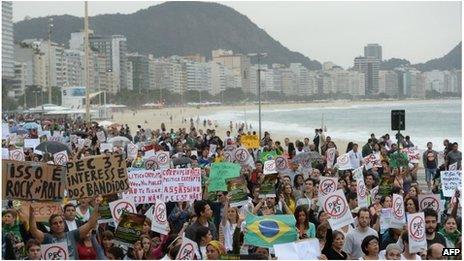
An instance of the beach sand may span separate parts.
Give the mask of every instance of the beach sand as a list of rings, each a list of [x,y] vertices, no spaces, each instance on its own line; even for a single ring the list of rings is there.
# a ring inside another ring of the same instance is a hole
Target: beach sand
[[[212,128],[207,125],[206,128],[203,128],[203,120],[202,115],[208,115],[214,112],[223,111],[233,111],[258,110],[258,104],[243,104],[245,105],[225,106],[203,106],[199,108],[191,106],[181,107],[172,107],[160,109],[149,109],[139,110],[135,112],[131,110],[127,110],[123,112],[117,112],[113,114],[113,122],[128,124],[132,131],[133,136],[138,125],[152,130],[159,129],[163,121],[166,125],[167,129],[176,129],[184,127],[189,128],[189,119],[193,118],[196,123],[197,116],[200,116],[200,126],[196,126],[200,129]],[[296,109],[301,108],[314,107],[322,109],[326,107],[345,107],[353,105],[357,105],[373,103],[378,103],[378,101],[358,101],[354,102],[348,101],[326,101],[307,103],[262,104],[262,110],[277,109]],[[292,135],[283,135],[279,133],[271,133],[271,139],[283,142],[284,138],[288,137],[293,142],[298,139],[302,141],[306,137],[310,138],[311,143],[315,133],[308,133],[305,137]],[[340,152],[345,151],[349,141],[332,137],[332,139],[336,144]],[[228,126],[220,125],[216,129],[216,134],[221,138],[225,137]],[[360,146],[364,145],[369,137],[360,137],[352,142],[357,142]],[[407,103],[419,102],[423,102],[423,100],[408,100]],[[182,124],[182,118],[187,118],[187,124]],[[381,101],[385,103],[392,102],[399,102],[396,100],[387,101]],[[254,130],[258,130],[258,126],[253,126]],[[172,123],[169,121],[172,114]],[[263,128],[262,132],[267,131]]]

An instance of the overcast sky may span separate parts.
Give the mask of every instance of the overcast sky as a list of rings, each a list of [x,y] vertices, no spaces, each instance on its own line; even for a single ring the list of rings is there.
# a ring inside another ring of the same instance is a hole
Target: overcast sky
[[[379,43],[383,48],[383,59],[396,58],[404,58],[414,63],[424,62],[434,58],[441,57],[458,44],[462,37],[461,26],[462,7],[460,1],[448,2],[316,2],[272,2],[262,1],[256,2],[220,2],[231,7],[245,15],[258,26],[262,28],[272,37],[291,50],[300,52],[312,59],[316,59],[322,62],[331,61],[346,68],[352,66],[354,57],[363,54],[363,46],[369,43]],[[67,14],[83,17],[84,13],[84,5],[82,1],[76,2],[63,1],[51,2],[33,1],[35,2],[13,2],[13,18],[15,22],[23,20],[25,16],[36,17]],[[162,2],[118,2],[102,1],[100,2],[89,2],[89,15],[113,13],[131,13]]]

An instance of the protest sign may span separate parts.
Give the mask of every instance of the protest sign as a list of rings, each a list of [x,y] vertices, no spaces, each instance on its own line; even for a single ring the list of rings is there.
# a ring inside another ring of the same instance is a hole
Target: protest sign
[[[167,220],[166,207],[165,203],[161,200],[157,200],[155,204],[146,212],[149,214],[146,214],[152,221],[151,229],[152,231],[166,235],[168,235],[170,230],[169,224]]]
[[[143,215],[132,213],[124,212],[121,216],[119,223],[115,231],[114,236],[115,241],[123,245],[130,247],[138,240],[139,240],[142,232],[144,222],[146,217]]]
[[[426,232],[424,212],[420,212],[413,214],[408,214],[408,227],[409,251],[410,253],[414,253],[421,252],[427,249]]]
[[[78,138],[77,145],[78,148],[80,149],[84,148],[85,144],[85,140],[80,138]]]
[[[68,155],[66,150],[58,152],[53,155],[54,159],[54,163],[57,165],[66,165],[66,164],[68,161],[69,160]]]
[[[418,195],[419,207],[420,211],[422,211],[426,209],[426,208],[430,208],[434,210],[438,213],[440,213],[443,209],[443,207],[441,205],[440,195],[438,194],[420,194]]]
[[[137,157],[138,153],[138,149],[136,145],[132,143],[128,143],[130,144],[127,144],[127,157],[130,159],[135,159]]]
[[[343,154],[338,157],[337,156],[337,160],[336,167],[340,170],[345,170],[352,169],[351,163],[350,161],[349,154],[347,153],[345,154]]]
[[[209,192],[216,191],[227,191],[227,187],[226,180],[232,178],[239,177],[240,173],[241,166],[238,164],[226,162],[222,162],[220,163],[211,163],[211,169],[209,175],[209,181],[208,190]]]
[[[372,199],[374,199],[377,194],[378,194],[379,190],[379,185],[377,185],[377,186],[371,189],[370,194]]]
[[[155,156],[156,158],[156,163],[157,163],[159,168],[162,169],[168,169],[170,166],[170,161],[169,152],[165,151],[158,151]]]
[[[131,199],[137,204],[154,203],[156,199],[161,200],[163,192],[163,187],[162,180],[163,182],[162,174],[162,170],[151,170],[130,168],[128,172],[129,189],[121,194],[124,199]]]
[[[228,188],[227,186],[228,196],[230,196],[231,197],[230,202],[230,207],[236,207],[245,205],[248,201],[247,185],[246,181],[243,176],[239,176],[239,177],[228,179],[227,182]]]
[[[316,260],[320,258],[321,253],[319,241],[316,239],[304,239],[306,240],[301,240],[289,243],[279,244],[274,245],[275,255],[279,260]]]
[[[30,148],[34,149],[40,144],[40,140],[38,138],[36,139],[24,139],[24,148]]]
[[[99,209],[100,217],[98,221],[98,224],[107,223],[113,222],[113,218],[112,213],[110,208],[109,203],[113,201],[118,200],[118,195],[116,194],[112,194],[108,195],[102,196],[102,201],[100,202]]]
[[[92,140],[88,138],[84,139],[84,146],[86,147],[90,147],[92,144]]]
[[[243,146],[248,149],[256,149],[260,147],[258,135],[241,135],[240,137],[240,141]]]
[[[115,201],[109,202],[109,206],[111,213],[113,219],[116,225],[120,222],[122,214],[126,212],[129,213],[137,213],[135,205],[133,201],[129,199],[121,199]]]
[[[10,157],[10,153],[8,148],[2,148],[2,159],[9,159]]]
[[[395,228],[402,229],[404,225],[405,223],[406,225],[405,213],[403,197],[401,195],[397,194],[393,194],[392,203],[392,212],[390,224],[391,228]]]
[[[100,152],[103,153],[107,150],[111,152],[113,151],[113,144],[111,143],[100,143]]]
[[[66,173],[66,167],[35,162],[27,161],[2,160],[2,165],[3,169],[2,173],[3,179],[2,183],[3,191],[3,199],[15,199],[28,200],[47,201],[62,200],[65,186],[65,182],[64,181]]]
[[[210,158],[214,155],[215,155],[217,147],[217,145],[215,144],[210,144],[209,149],[208,158]]]
[[[68,248],[68,246],[66,242],[59,242],[61,243],[43,244],[42,243],[41,248],[42,258],[44,260],[69,260],[70,258]]]
[[[129,189],[126,164],[122,154],[116,154],[109,156],[101,156],[103,155],[89,157],[74,161],[68,161],[66,165],[68,171],[67,176],[67,181],[68,197],[71,199],[77,199],[85,197],[92,197],[98,195],[107,195],[125,191]]]
[[[24,153],[23,148],[18,148],[20,149],[16,149],[10,150],[10,158],[11,160],[20,161],[25,161],[25,157]]]
[[[278,174],[268,174],[270,175],[265,175],[263,182],[261,183],[259,196],[260,198],[271,197],[276,197],[275,184],[277,183],[278,179]]]
[[[235,155],[235,160],[241,164],[242,165],[244,165],[251,160],[252,160],[252,158],[247,149],[243,148],[244,147],[240,147],[236,149],[235,152],[234,157]]]
[[[144,158],[156,157],[155,156],[156,154],[154,149],[146,151],[144,153]]]
[[[420,154],[419,150],[417,150],[413,148],[406,148],[402,149],[402,151],[407,154],[410,163],[416,164],[414,163],[419,163],[420,158]]]
[[[452,171],[457,170],[457,162],[454,163],[450,165],[449,164],[448,170]]]
[[[70,142],[76,144],[77,146],[78,140],[79,139],[77,135],[72,134],[71,136],[70,134]]]
[[[461,188],[461,176],[462,172],[457,170],[453,171],[442,171],[440,175],[441,177],[441,181],[443,196],[446,197],[452,197],[454,194],[456,188]]]
[[[382,234],[388,229],[390,228],[390,224],[392,215],[392,208],[382,208],[380,214],[380,229]]]
[[[338,183],[338,179],[336,178],[320,176],[319,189],[319,197],[322,197],[331,193],[335,192],[337,189]]]
[[[47,138],[51,136],[52,136],[50,131],[48,130],[44,131],[40,131],[38,132],[38,136],[46,136]],[[74,136],[78,137],[76,135],[72,135],[70,136]]]
[[[380,152],[374,152],[376,153],[372,153],[363,158],[363,162],[367,170],[373,167],[377,167],[378,168],[382,167],[381,162],[381,156]]]
[[[328,150],[327,148],[326,154],[327,168],[331,168],[333,167],[336,156],[336,149],[334,148],[329,148]]]
[[[368,207],[368,197],[367,189],[365,185],[364,179],[363,177],[356,180],[357,184],[357,194],[358,206],[361,207]]]
[[[97,138],[100,143],[104,143],[106,141],[106,137],[104,131],[100,131],[96,133]]]
[[[235,149],[231,150],[225,150],[224,148],[224,161],[229,162],[234,162],[235,160]]]
[[[25,216],[29,217],[31,215],[30,210],[30,205],[32,205],[33,209],[34,210],[32,214],[34,215],[36,221],[39,222],[48,222],[51,215],[54,214],[62,214],[62,208],[60,203],[50,202],[33,202],[33,203],[29,201],[20,201],[19,204],[19,208]]]
[[[168,202],[191,201],[198,200],[202,199],[201,178],[201,168],[186,168],[184,169],[172,169],[162,170],[163,184],[164,191],[163,192],[164,202]]]
[[[279,157],[276,157],[274,161],[275,161],[275,165],[276,165],[275,169],[278,171],[284,171],[288,169],[288,162],[286,158],[282,156],[277,156]]]
[[[8,139],[10,135],[9,128],[9,127],[8,123],[2,123],[2,139]]]
[[[182,244],[176,257],[175,260],[198,260],[202,259],[200,254],[199,253],[198,244],[184,236],[182,239]]]
[[[264,162],[263,170],[263,174],[267,175],[268,174],[272,174],[277,173],[276,168],[276,164],[275,160],[269,160]]]
[[[322,197],[322,204],[324,211],[328,214],[330,218],[328,220],[333,231],[349,224],[354,223],[354,219],[353,218],[345,196],[342,189],[340,189],[327,195]]]

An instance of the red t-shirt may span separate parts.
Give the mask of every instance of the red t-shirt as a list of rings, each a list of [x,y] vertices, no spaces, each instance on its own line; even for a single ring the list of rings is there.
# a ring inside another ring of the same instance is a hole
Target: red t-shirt
[[[84,260],[95,260],[97,255],[96,250],[92,247],[88,247],[83,244],[78,243],[77,249],[79,257],[79,259]]]

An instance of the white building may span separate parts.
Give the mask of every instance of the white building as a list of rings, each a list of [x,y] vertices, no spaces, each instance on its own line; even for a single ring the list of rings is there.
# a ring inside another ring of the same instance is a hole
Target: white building
[[[300,63],[291,63],[289,68],[294,75],[295,76],[296,86],[295,94],[302,96],[306,96],[310,95],[312,91],[310,89],[308,77],[308,69],[305,67]]]
[[[11,1],[2,1],[2,78],[10,79],[14,77],[14,52],[13,31],[13,20],[12,22],[13,14],[13,7]]]
[[[85,77],[85,52],[75,49],[68,49],[64,51],[64,55],[65,75],[64,86],[86,86]]]
[[[49,50],[48,46],[49,46],[48,40],[40,42],[39,48],[40,52],[45,55],[45,62],[47,73],[46,77],[47,81],[47,88],[50,84],[53,86],[62,87],[64,84],[64,50],[65,50],[63,46],[56,43],[52,42],[50,47],[51,55],[49,59]]]
[[[185,63],[186,68],[187,84],[186,89],[188,90],[203,91],[207,91],[211,93],[212,89],[211,82],[211,63],[204,63],[196,62],[188,59]]]
[[[25,93],[26,85],[28,77],[27,72],[28,74],[28,67],[26,63],[23,63],[15,62],[14,67],[14,77],[12,83],[12,90],[14,94],[13,97],[16,98],[24,94]]]
[[[398,76],[395,71],[387,70],[380,70],[379,73],[379,93],[384,93],[389,96],[392,97],[397,97],[398,95]]]

